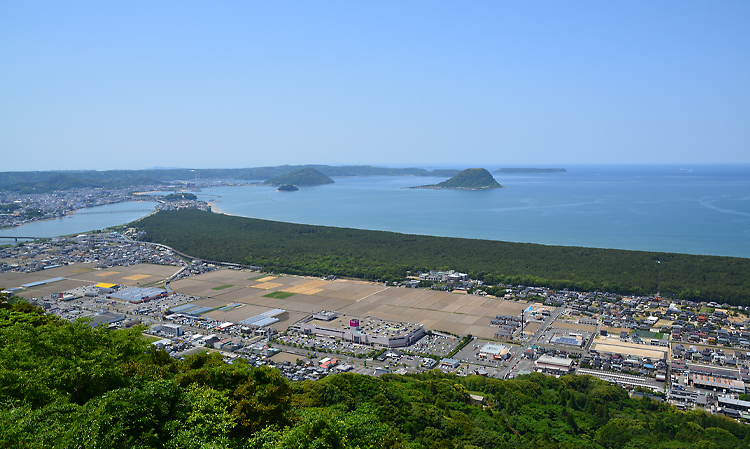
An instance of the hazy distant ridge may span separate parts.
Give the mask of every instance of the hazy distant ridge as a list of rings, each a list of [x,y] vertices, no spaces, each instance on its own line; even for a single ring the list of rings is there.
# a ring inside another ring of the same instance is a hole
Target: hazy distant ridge
[[[331,178],[312,168],[302,168],[283,175],[269,179],[264,183],[273,186],[289,185],[298,186],[314,186],[335,183]]]
[[[564,173],[568,171],[564,168],[501,168],[493,172],[495,173],[521,173],[525,174],[542,173]]]
[[[160,181],[169,182],[181,180],[204,179],[229,179],[255,181],[264,180],[284,175],[298,169],[312,168],[329,177],[358,176],[422,176],[449,177],[459,173],[457,169],[439,169],[430,171],[420,168],[393,168],[368,166],[284,165],[283,166],[229,169],[166,169],[87,171],[48,171],[0,172],[0,189],[16,191],[41,193],[51,191],[82,187],[105,187],[156,184]]]

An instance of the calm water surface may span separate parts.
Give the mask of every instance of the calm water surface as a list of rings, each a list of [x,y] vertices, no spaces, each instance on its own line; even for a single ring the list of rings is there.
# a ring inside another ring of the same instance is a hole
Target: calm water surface
[[[115,226],[130,222],[148,215],[158,203],[154,202],[126,202],[81,209],[71,215],[56,219],[37,221],[13,228],[0,229],[0,236],[6,237],[10,236],[53,237],[74,234],[103,229],[110,226]],[[11,243],[14,240],[0,239],[0,244]]]
[[[371,177],[335,178],[336,183],[282,193],[270,187],[216,187],[197,192],[199,199],[211,201],[219,211],[234,215],[289,222],[399,232],[403,233],[575,246],[750,257],[750,165],[652,166],[567,166],[568,173],[552,174],[495,174],[496,179],[506,188],[487,191],[426,190],[404,188],[440,182],[446,178],[400,177]]]

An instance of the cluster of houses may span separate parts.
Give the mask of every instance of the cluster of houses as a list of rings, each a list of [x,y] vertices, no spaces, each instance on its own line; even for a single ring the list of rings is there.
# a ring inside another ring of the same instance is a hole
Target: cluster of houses
[[[65,265],[80,263],[90,263],[95,264],[95,268],[104,268],[116,266],[128,266],[140,263],[146,263],[177,266],[185,265],[185,262],[168,250],[131,241],[116,232],[104,234],[84,234],[68,238],[55,238],[48,242],[31,243],[0,249],[0,258],[7,259],[17,259],[18,263],[3,263],[0,267],[0,272],[14,271],[30,273]],[[207,265],[203,270],[210,270]]]
[[[79,209],[129,201],[134,201],[143,199],[132,194],[134,187],[116,189],[84,188],[35,194],[20,194],[9,192],[0,192],[0,204],[5,206],[0,212],[0,227],[12,227],[22,225],[32,221],[61,217]],[[144,189],[150,189],[155,186],[139,186]]]

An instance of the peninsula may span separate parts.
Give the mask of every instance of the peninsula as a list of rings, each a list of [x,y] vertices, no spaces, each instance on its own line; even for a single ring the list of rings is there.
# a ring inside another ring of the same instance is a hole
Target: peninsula
[[[303,168],[295,170],[283,175],[266,180],[263,184],[267,185],[276,186],[290,185],[299,186],[314,186],[335,183],[331,178],[312,168]]]
[[[422,189],[451,189],[474,190],[486,190],[490,189],[503,188],[494,178],[490,172],[483,168],[472,168],[463,170],[451,178],[438,184],[412,187]]]

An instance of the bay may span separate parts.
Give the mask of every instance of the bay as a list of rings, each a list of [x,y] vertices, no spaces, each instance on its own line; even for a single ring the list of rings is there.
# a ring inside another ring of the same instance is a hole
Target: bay
[[[36,221],[12,228],[0,229],[0,236],[5,237],[25,236],[49,238],[103,229],[110,226],[115,226],[131,222],[147,215],[153,211],[158,202],[144,201],[142,202],[125,202],[80,209],[69,215],[60,218]],[[0,238],[0,243],[13,243],[14,239]],[[20,242],[27,239],[19,239]]]
[[[233,215],[287,222],[427,235],[573,246],[744,257],[750,257],[750,164],[732,165],[588,165],[565,166],[567,173],[541,174],[495,174],[495,178],[506,188],[484,191],[407,189],[414,186],[437,183],[446,178],[404,177],[366,177],[334,178],[335,184],[303,188],[296,192],[278,192],[272,187],[213,187],[197,192],[199,199],[212,202],[216,211]]]

